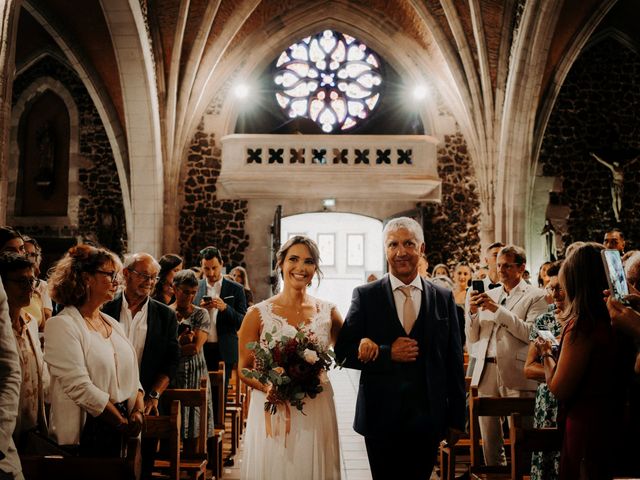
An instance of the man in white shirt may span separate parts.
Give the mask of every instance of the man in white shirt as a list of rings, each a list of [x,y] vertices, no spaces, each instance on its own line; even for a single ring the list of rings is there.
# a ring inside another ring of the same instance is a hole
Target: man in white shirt
[[[156,282],[160,267],[157,261],[148,253],[137,253],[125,257],[123,273],[125,288],[103,307],[103,312],[118,320],[122,325],[128,338],[136,352],[140,369],[140,381],[145,392],[145,414],[157,415],[159,398],[169,385],[171,377],[175,371],[179,356],[179,348],[177,338],[177,317],[172,309],[150,297]],[[143,444],[142,451],[142,461],[143,477],[150,475],[153,459],[154,441],[151,445]]]
[[[243,286],[223,277],[224,264],[220,250],[213,246],[208,246],[200,251],[202,275],[193,303],[208,311],[211,319],[211,327],[208,338],[203,349],[207,365],[209,370],[218,370],[218,363],[221,359],[225,364],[225,385],[228,385],[231,372],[238,361],[238,338],[237,334],[247,309],[246,299]]]
[[[470,317],[465,329],[468,341],[472,346],[476,359],[471,385],[478,386],[479,396],[510,397],[525,397],[534,395],[538,383],[527,379],[524,374],[524,366],[527,356],[529,341],[529,334],[535,318],[547,310],[544,291],[526,283],[523,276],[526,266],[526,254],[522,248],[511,245],[502,248],[498,255],[496,264],[502,286],[480,293],[474,291],[471,296],[469,309]],[[483,442],[483,449],[486,465],[506,464],[504,453],[502,427],[499,417],[480,417],[479,423]]]

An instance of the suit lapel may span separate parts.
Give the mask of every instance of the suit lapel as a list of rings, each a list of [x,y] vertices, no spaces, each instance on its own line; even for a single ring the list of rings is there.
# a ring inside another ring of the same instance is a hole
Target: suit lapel
[[[393,293],[389,275],[383,277],[381,281],[381,287],[383,291],[384,298],[386,298],[386,304],[388,308],[387,315],[384,317],[390,319],[390,323],[393,329],[397,331],[398,329],[402,332],[401,336],[405,336],[406,334],[398,316]]]
[[[150,297],[148,301],[147,322],[147,331],[145,340],[145,344],[143,350],[142,358],[145,359],[145,354],[150,346],[150,343],[159,335],[156,335],[156,329],[159,328],[158,321],[156,320],[157,308],[152,299]],[[141,365],[142,367],[142,359],[140,359]]]
[[[505,306],[510,312],[524,297],[525,289],[517,286],[511,293],[507,299]]]

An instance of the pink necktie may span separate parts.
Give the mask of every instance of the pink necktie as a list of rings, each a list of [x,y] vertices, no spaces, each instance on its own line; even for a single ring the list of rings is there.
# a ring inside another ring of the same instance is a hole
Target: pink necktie
[[[406,333],[409,334],[416,320],[417,314],[416,316],[415,307],[411,295],[413,287],[411,286],[403,286],[399,287],[400,291],[405,295],[405,299],[403,307],[403,322],[404,328]]]

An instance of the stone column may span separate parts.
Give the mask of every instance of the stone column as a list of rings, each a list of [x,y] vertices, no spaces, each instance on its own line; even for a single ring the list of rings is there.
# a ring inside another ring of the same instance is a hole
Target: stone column
[[[11,129],[11,99],[15,68],[15,48],[17,32],[17,23],[22,0],[4,0],[0,5],[0,224],[4,224],[6,219],[8,188],[8,174],[7,170],[9,150],[9,133]]]

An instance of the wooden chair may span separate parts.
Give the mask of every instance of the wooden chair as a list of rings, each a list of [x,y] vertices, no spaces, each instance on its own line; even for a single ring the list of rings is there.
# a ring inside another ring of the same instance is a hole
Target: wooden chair
[[[476,387],[472,387],[472,394],[470,400],[470,439],[471,445],[470,449],[471,463],[469,469],[470,475],[472,479],[485,479],[490,478],[494,479],[511,478],[511,470],[509,466],[489,466],[483,465],[483,457],[480,444],[480,436],[479,417],[484,416],[507,417],[514,413],[518,413],[524,416],[532,416],[534,411],[535,403],[535,398],[509,398],[487,397],[479,397],[478,392]],[[505,446],[510,444],[510,442],[505,442]]]
[[[208,413],[207,403],[208,397],[208,382],[207,378],[203,377],[200,382],[200,389],[166,389],[162,396],[163,401],[168,403],[178,399],[183,407],[199,407],[200,413],[199,435],[196,442],[192,442],[184,443],[180,464],[180,470],[188,472],[191,478],[195,480],[201,477],[206,478],[207,456],[207,447]],[[157,460],[154,465],[160,469],[166,469],[169,465],[167,461],[161,460]]]
[[[209,450],[210,454],[211,468],[216,478],[221,478],[223,471],[223,442],[225,431],[225,396],[224,363],[220,362],[219,370],[209,372],[214,410],[214,436],[210,441]]]
[[[84,480],[89,477],[98,480],[137,480],[140,476],[140,442],[139,438],[132,438],[127,445],[127,458],[95,458],[91,457],[24,455],[20,456],[24,478],[30,480],[47,480],[51,479]]]
[[[454,480],[455,478],[457,459],[458,455],[469,455],[471,442],[468,434],[458,440],[458,442],[453,446],[449,445],[444,439],[440,444],[439,453],[440,475],[441,480]],[[465,391],[470,392],[471,377],[465,377]]]
[[[227,400],[226,411],[231,417],[231,456],[235,455],[239,446],[239,441],[242,431],[243,419],[242,414],[244,410],[243,401],[240,390],[240,381],[237,369],[237,367],[235,367],[232,372],[229,384],[231,388]]]
[[[522,417],[518,412],[511,415],[510,437],[511,445],[511,478],[515,480],[522,480],[530,474],[531,464],[531,454],[538,451],[545,452],[551,452],[560,451],[562,444],[562,436],[557,428],[551,428],[532,429],[522,427]]]
[[[145,417],[145,423],[142,435],[143,438],[166,440],[165,461],[168,461],[168,478],[172,480],[177,480],[180,478],[181,420],[181,412],[180,401],[176,400],[171,402],[170,414],[161,416],[149,416]]]

